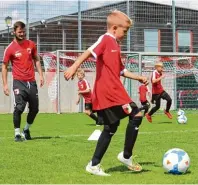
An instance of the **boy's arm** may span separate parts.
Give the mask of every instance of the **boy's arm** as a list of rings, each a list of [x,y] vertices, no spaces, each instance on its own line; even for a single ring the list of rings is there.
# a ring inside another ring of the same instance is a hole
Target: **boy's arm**
[[[125,69],[123,70],[123,74],[122,74],[124,77],[132,79],[137,80],[142,83],[144,84],[148,84],[149,83],[147,77],[142,76],[133,74],[133,73]]]
[[[79,94],[83,94],[88,93],[92,90],[91,89],[87,89],[83,91],[78,91]]]
[[[65,71],[64,74],[65,79],[67,80],[71,79],[76,72],[80,65],[88,58],[92,55],[90,51],[88,50],[86,50],[83,54],[78,57],[74,64]]]
[[[78,93],[78,99],[77,97],[76,105],[78,105],[80,101],[80,97],[81,97]]]
[[[164,73],[162,76],[156,79],[157,78],[153,78],[152,80],[152,83],[156,83],[163,79],[165,77]]]

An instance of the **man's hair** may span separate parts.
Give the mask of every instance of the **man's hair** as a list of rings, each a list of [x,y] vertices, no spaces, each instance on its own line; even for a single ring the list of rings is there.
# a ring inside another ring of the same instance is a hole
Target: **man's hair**
[[[25,24],[23,22],[19,21],[15,22],[13,29],[14,27],[14,31],[16,31],[17,28],[23,28],[21,29],[25,28]]]
[[[155,67],[159,66],[163,67],[163,63],[159,61],[155,63]]]
[[[109,28],[113,25],[123,26],[124,23],[126,23],[130,28],[132,24],[132,20],[124,13],[118,10],[114,10],[112,11],[111,11],[107,17],[107,27]]]

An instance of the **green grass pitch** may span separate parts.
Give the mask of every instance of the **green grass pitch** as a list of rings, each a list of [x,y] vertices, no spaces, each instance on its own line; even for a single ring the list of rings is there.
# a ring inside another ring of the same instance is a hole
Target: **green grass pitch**
[[[140,133],[133,153],[137,156],[137,160],[143,167],[142,173],[135,173],[131,172],[117,160],[117,155],[123,148],[125,128],[127,123],[127,119],[123,120],[116,134],[113,138],[110,146],[102,162],[105,171],[112,175],[109,177],[100,177],[91,175],[85,172],[85,167],[91,158],[96,145],[96,141],[87,141],[90,134],[96,129],[102,129],[102,127],[95,127],[91,119],[83,114],[63,114],[59,115],[53,114],[39,114],[34,124],[31,129],[33,140],[20,143],[15,143],[13,139],[13,134],[12,115],[0,115],[0,184],[5,183],[14,184],[65,184],[69,183],[88,184],[140,184],[144,183],[151,184],[180,184],[184,183],[189,184],[198,183],[198,178],[197,174],[198,170],[198,114],[195,112],[187,112],[188,122],[186,125],[178,125],[176,119],[168,120],[165,115],[159,114],[153,117],[153,124],[149,123],[144,119],[140,129]],[[183,149],[188,153],[191,159],[191,165],[188,173],[184,175],[172,175],[164,173],[162,166],[162,159],[163,155],[167,150],[176,147]],[[23,115],[22,126],[24,126],[26,115]],[[176,117],[176,112],[173,116]]]

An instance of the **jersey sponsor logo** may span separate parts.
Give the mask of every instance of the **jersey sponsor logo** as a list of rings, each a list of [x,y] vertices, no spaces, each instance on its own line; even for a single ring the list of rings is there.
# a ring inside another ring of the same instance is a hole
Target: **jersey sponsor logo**
[[[111,52],[117,52],[117,50],[111,50]]]
[[[17,58],[20,58],[22,55],[23,54],[17,51],[15,54],[16,59]]]
[[[126,114],[130,114],[132,111],[132,109],[130,105],[128,104],[126,104],[122,106],[123,109]]]
[[[19,94],[19,89],[14,89],[14,94],[17,95]]]

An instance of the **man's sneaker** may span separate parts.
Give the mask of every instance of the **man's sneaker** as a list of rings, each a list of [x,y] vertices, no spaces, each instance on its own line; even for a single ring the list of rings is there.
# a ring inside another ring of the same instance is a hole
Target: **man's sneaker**
[[[29,129],[28,130],[24,130],[23,128],[22,136],[23,136],[25,140],[31,140],[31,137]]]
[[[142,171],[142,168],[140,164],[134,162],[134,160],[132,163],[132,155],[129,159],[125,159],[123,153],[124,152],[120,152],[117,157],[120,162],[124,164],[124,165],[128,167],[129,170],[133,171],[138,172]]]
[[[147,113],[146,112],[145,116],[150,123],[152,123],[152,117]]]
[[[173,118],[170,112],[167,112],[165,109],[164,112],[170,120],[171,119]]]
[[[101,165],[99,164],[95,166],[92,166],[92,162],[89,162],[87,166],[86,167],[86,171],[94,175],[103,176],[110,176],[110,174],[105,173],[101,167]]]
[[[16,141],[14,142],[22,142],[23,141],[21,137],[21,135],[16,135],[14,140]]]

